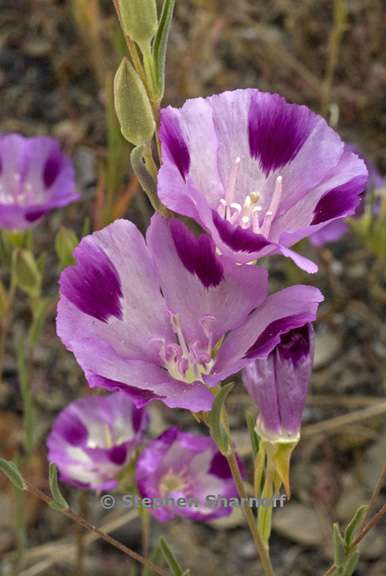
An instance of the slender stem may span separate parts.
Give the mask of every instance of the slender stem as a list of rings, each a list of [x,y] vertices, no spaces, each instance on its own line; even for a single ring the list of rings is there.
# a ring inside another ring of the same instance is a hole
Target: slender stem
[[[382,471],[377,481],[368,504],[368,509],[362,523],[362,528],[365,526],[370,516],[372,508],[374,507],[386,480],[386,463],[385,463]]]
[[[142,552],[145,557],[147,557],[149,553],[150,547],[150,535],[151,521],[151,517],[147,510],[141,510],[142,532]]]
[[[353,541],[353,546],[355,546],[360,543],[360,542],[366,535],[369,531],[379,523],[382,518],[386,513],[386,502],[381,508],[373,517],[361,531],[357,538]]]
[[[148,559],[126,546],[108,534],[103,532],[80,515],[68,508],[60,512],[81,527],[95,534],[100,538],[132,559],[141,564],[160,576],[169,576],[167,572]],[[29,494],[38,498],[45,503],[49,505],[52,499],[45,493],[38,488],[34,486],[25,479],[26,490]]]
[[[6,311],[1,321],[0,328],[0,383],[2,380],[4,368],[5,354],[5,349],[8,329],[12,315],[12,309],[16,291],[15,267],[16,261],[16,249],[14,249],[12,253],[11,259],[10,284],[7,296],[7,304]]]
[[[85,536],[84,532],[79,525],[77,535],[77,558],[76,562],[77,568],[77,576],[84,576],[84,564],[85,542]],[[79,499],[79,512],[82,517],[87,518],[88,512],[88,501],[87,503],[88,496],[88,492],[81,492]]]
[[[322,93],[322,100],[321,104],[322,110],[322,114],[326,114],[330,103],[332,86],[336,68],[340,48],[343,35],[346,29],[347,13],[347,7],[346,0],[334,0],[334,22],[329,41],[328,58],[327,66],[324,80],[323,81],[321,95]]]
[[[353,542],[351,548],[355,548],[363,539],[371,529],[379,523],[382,518],[386,513],[386,502],[377,513],[373,517],[361,531],[357,538]],[[336,569],[336,565],[334,563],[324,574],[323,576],[330,576],[334,573]]]
[[[274,576],[274,572],[268,552],[257,529],[256,520],[250,507],[246,506],[243,506],[244,515],[253,538],[262,566],[265,576]],[[235,453],[232,448],[231,453],[226,457],[239,494],[245,503],[248,497],[244,485]]]

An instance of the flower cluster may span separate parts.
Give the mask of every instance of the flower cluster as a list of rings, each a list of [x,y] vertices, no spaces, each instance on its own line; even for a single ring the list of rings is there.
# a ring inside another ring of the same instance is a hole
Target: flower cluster
[[[268,272],[256,263],[263,257],[279,254],[292,259],[299,267],[311,273],[318,269],[315,264],[291,248],[300,240],[342,222],[343,217],[356,213],[367,181],[366,163],[319,117],[304,106],[290,105],[282,97],[253,90],[238,90],[207,98],[190,99],[180,110],[169,107],[162,111],[159,135],[162,149],[162,161],[158,177],[158,198],[176,215],[168,219],[155,213],[145,236],[128,220],[119,220],[83,239],[74,252],[75,264],[62,272],[56,332],[82,368],[90,386],[114,392],[112,396],[74,403],[59,416],[49,440],[50,459],[59,466],[63,478],[84,486],[101,489],[114,485],[138,442],[144,426],[143,406],[158,399],[171,408],[184,408],[196,413],[210,412],[219,386],[226,379],[240,372],[246,388],[258,408],[257,431],[266,442],[296,442],[299,438],[302,414],[311,373],[314,344],[313,322],[323,297],[316,287],[298,284],[273,293],[268,293]],[[237,492],[226,460],[211,439],[171,428],[142,450],[135,467],[139,495],[150,498],[177,497],[194,498],[198,506],[184,509],[157,508],[151,512],[163,522],[179,514],[204,521],[231,512],[228,508],[213,511],[204,504],[208,492],[232,498]],[[190,227],[177,216],[188,217],[196,223]]]

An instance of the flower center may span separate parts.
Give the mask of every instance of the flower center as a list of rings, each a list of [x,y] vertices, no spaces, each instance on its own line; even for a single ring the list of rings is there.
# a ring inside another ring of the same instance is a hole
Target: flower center
[[[214,320],[214,316],[206,316],[202,318],[200,322],[204,335],[203,342],[195,341],[188,345],[185,339],[178,314],[171,314],[171,322],[176,338],[176,343],[167,343],[161,340],[160,355],[161,360],[171,376],[175,379],[189,384],[198,381],[203,382],[203,376],[209,374],[215,361],[212,357],[212,335],[211,324]]]
[[[181,476],[173,472],[169,471],[162,479],[159,486],[161,497],[164,497],[171,492],[178,491],[184,491],[189,486],[185,479]]]
[[[220,216],[230,222],[231,224],[239,226],[244,229],[251,229],[254,233],[262,235],[266,237],[269,235],[272,223],[278,211],[282,195],[282,175],[276,178],[275,185],[270,204],[264,215],[263,208],[259,203],[261,196],[259,192],[253,191],[246,196],[242,205],[234,201],[237,179],[239,172],[241,159],[237,156],[231,175],[225,198],[221,198],[217,210]]]

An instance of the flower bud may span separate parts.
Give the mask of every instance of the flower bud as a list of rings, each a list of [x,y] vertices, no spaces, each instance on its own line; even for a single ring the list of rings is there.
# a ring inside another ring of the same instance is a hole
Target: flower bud
[[[158,25],[156,0],[119,0],[119,5],[122,27],[125,34],[140,45],[149,44],[156,32]]]
[[[131,143],[137,146],[143,144],[151,139],[155,130],[155,123],[150,102],[143,84],[138,75],[128,60],[124,57],[116,73],[114,81],[114,96],[115,108],[123,136]]]
[[[243,382],[248,392],[257,405],[259,412],[257,427],[259,435],[269,441],[293,441],[298,440],[300,433],[301,421],[311,373],[314,348],[314,336],[311,323],[299,328],[293,329],[281,336],[281,341],[266,359],[261,358],[245,368],[242,375]]]
[[[37,297],[40,295],[41,285],[41,273],[39,270],[38,265],[31,252],[27,250],[20,250],[17,254],[15,264],[15,270],[14,272],[17,286],[32,297]]]

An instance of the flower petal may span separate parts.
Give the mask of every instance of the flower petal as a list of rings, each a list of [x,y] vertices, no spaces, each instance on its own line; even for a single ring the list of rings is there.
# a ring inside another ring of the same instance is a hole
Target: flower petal
[[[251,313],[246,323],[236,330],[232,331],[225,340],[218,353],[214,370],[214,374],[208,381],[213,382],[218,381],[232,375],[247,365],[255,358],[266,358],[280,340],[280,335],[289,330],[315,320],[318,306],[323,299],[321,292],[317,288],[303,285],[297,285],[282,290],[269,296],[261,306]]]
[[[201,340],[203,335],[201,320],[207,317],[212,317],[211,328],[213,336],[213,345],[229,330],[238,326],[244,321],[250,312],[265,299],[267,288],[267,271],[251,266],[242,267],[222,259],[223,279],[215,286],[206,287],[197,276],[192,274],[179,255],[167,221],[156,215],[152,219],[147,235],[148,246],[152,252],[161,280],[161,287],[170,311],[180,316],[184,334],[190,342]],[[210,253],[209,259],[211,263],[214,255]],[[216,264],[215,269],[221,264]]]
[[[272,172],[284,166],[294,159],[315,126],[317,118],[307,107],[291,105],[278,95],[267,94],[255,92],[251,98],[248,121],[249,143],[251,156],[259,160],[261,168],[267,176]]]

